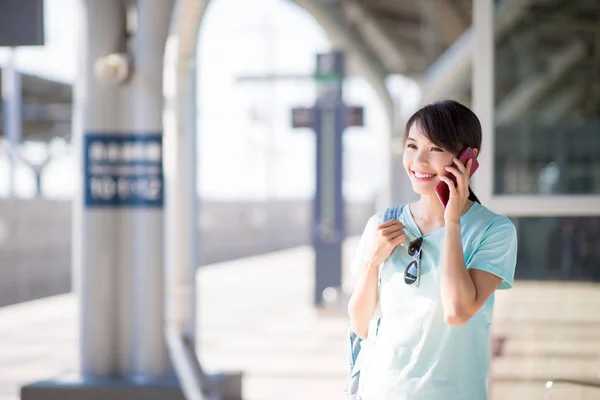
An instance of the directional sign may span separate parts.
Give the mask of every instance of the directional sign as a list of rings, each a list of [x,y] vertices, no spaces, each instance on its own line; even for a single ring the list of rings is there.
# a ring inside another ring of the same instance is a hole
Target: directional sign
[[[294,128],[312,128],[314,124],[313,108],[301,107],[296,107],[292,109],[292,121],[291,126]]]
[[[346,107],[346,126],[351,127],[360,127],[364,126],[364,107],[354,106],[352,107]]]
[[[293,128],[313,127],[317,142],[316,191],[313,205],[312,242],[315,252],[315,305],[323,306],[323,293],[329,288],[341,288],[341,245],[345,236],[344,201],[342,192],[343,170],[342,134],[347,126],[362,126],[364,122],[362,107],[348,107],[343,103],[344,55],[341,51],[317,55],[316,68],[313,77],[317,84],[317,101],[313,107],[294,107],[291,116]]]
[[[291,126],[294,128],[312,128],[315,124],[315,109],[312,107],[293,107],[291,115]],[[364,108],[359,106],[351,106],[345,108],[345,115],[344,119],[347,127],[360,127],[364,126]]]

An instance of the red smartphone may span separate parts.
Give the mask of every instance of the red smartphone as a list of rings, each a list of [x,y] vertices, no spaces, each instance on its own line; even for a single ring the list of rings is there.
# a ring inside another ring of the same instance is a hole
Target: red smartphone
[[[458,158],[465,166],[469,159],[473,159],[470,173],[469,179],[472,176],[479,166],[479,165],[474,152],[471,147],[466,147],[463,151]],[[448,186],[445,182],[441,181],[436,186],[435,191],[438,197],[444,208],[445,208],[449,200],[450,192]],[[455,175],[450,172],[446,172],[445,176],[450,178],[453,182],[456,187],[457,182]],[[454,163],[454,167],[456,167],[456,163]]]

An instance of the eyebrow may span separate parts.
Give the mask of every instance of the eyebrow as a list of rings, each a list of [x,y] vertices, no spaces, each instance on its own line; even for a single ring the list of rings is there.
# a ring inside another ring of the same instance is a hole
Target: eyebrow
[[[411,137],[407,137],[407,142],[410,141],[412,141],[417,143],[419,142],[415,139]],[[434,147],[440,148],[444,149],[443,148],[439,146],[432,142],[430,142],[433,148]]]

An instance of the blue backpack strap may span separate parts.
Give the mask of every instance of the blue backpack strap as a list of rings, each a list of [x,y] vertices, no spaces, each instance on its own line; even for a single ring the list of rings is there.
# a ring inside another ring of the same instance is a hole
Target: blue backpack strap
[[[392,219],[394,219],[399,220],[402,207],[401,205],[396,205],[398,206],[388,208],[384,211],[384,215],[383,220],[384,223]]]
[[[357,365],[358,357],[362,347],[362,339],[353,332],[350,321],[348,324],[348,344],[349,348],[348,351],[348,372],[345,392],[350,395],[354,395],[358,393],[360,374],[360,366]],[[392,219],[399,219],[402,206],[389,207],[384,211],[383,222],[386,222]],[[375,335],[377,336],[382,318],[379,318],[376,326]],[[378,277],[378,286],[379,284],[380,277]]]
[[[383,222],[384,223],[392,219],[400,220],[400,216],[403,205],[397,205],[397,206],[388,208],[384,211]],[[376,334],[377,335],[381,321],[380,317],[377,322],[376,331],[375,330]],[[378,288],[381,282],[381,276],[378,276]]]

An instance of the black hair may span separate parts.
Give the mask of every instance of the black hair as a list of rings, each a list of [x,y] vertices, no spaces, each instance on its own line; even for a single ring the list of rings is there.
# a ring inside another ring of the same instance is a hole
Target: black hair
[[[417,123],[421,129],[422,133],[429,141],[451,153],[458,157],[463,149],[468,146],[475,149],[476,147],[481,153],[482,135],[482,131],[480,122],[476,115],[467,107],[453,100],[444,100],[423,107],[410,117],[405,127],[404,138],[405,142],[408,137],[409,131],[413,124]],[[469,200],[480,203],[480,201],[469,186]]]

